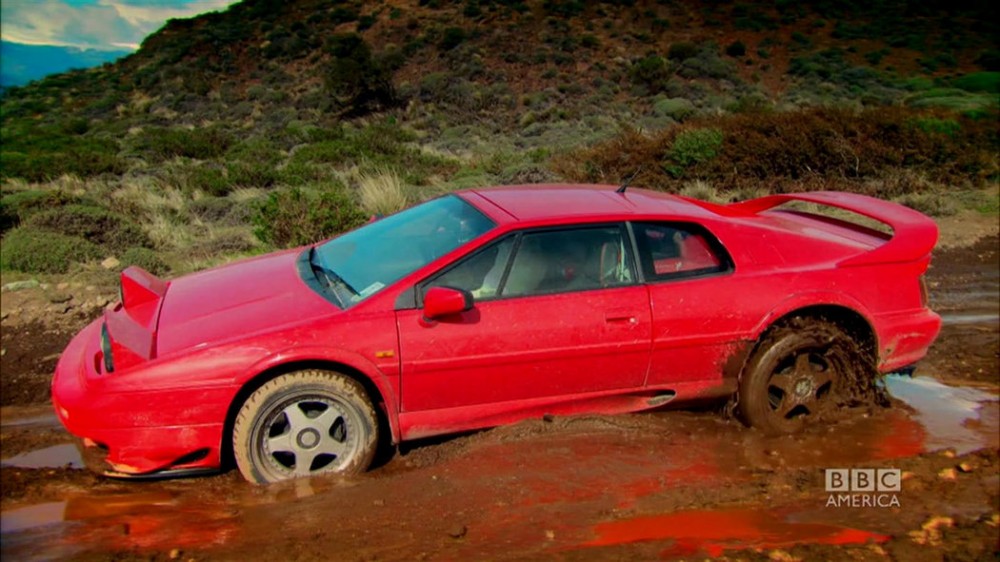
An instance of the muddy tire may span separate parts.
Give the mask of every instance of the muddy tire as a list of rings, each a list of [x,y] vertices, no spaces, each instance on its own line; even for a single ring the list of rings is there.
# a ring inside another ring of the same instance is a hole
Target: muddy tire
[[[855,343],[836,325],[824,320],[809,318],[795,318],[770,330],[757,347],[744,369],[740,381],[737,407],[739,416],[746,424],[772,435],[795,433],[806,424],[828,415],[845,403],[859,385],[874,388],[874,370],[871,359],[859,351]]]
[[[364,472],[371,463],[376,451],[378,439],[378,425],[375,411],[363,387],[356,381],[339,373],[316,370],[307,370],[281,375],[267,382],[247,398],[236,417],[233,433],[233,450],[238,469],[247,480],[260,484],[330,473],[350,475]]]

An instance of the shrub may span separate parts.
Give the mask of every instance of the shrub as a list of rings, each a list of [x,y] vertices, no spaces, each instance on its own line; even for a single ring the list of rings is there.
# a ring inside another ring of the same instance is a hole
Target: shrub
[[[64,192],[58,191],[24,190],[7,194],[0,197],[0,234],[10,229],[17,226],[33,214],[60,206],[78,199]]]
[[[662,91],[665,87],[670,77],[670,70],[667,61],[663,58],[657,55],[649,55],[634,63],[629,69],[629,75],[632,81],[648,88],[651,94]]]
[[[717,156],[722,145],[723,139],[723,132],[718,129],[691,129],[678,133],[664,163],[665,169],[672,175],[676,177],[682,177],[690,166],[708,161]]]
[[[659,100],[654,103],[653,109],[656,114],[662,116],[669,117],[677,121],[682,121],[695,113],[695,105],[689,100],[685,98],[668,98]]]
[[[689,42],[679,42],[670,45],[667,56],[671,60],[681,62],[696,55],[698,52],[697,46]]]
[[[155,251],[142,247],[133,247],[124,251],[119,258],[122,269],[131,266],[137,266],[147,271],[156,275],[160,275],[166,273],[169,268],[162,260]]]
[[[362,115],[381,108],[390,107],[397,103],[396,93],[391,81],[391,71],[379,60],[374,57],[370,47],[359,34],[352,33],[332,35],[327,43],[327,49],[333,58],[325,69],[324,84],[337,106],[349,115]]]
[[[106,247],[112,251],[119,252],[134,246],[150,246],[151,242],[139,226],[123,216],[97,206],[73,204],[59,208],[40,212],[30,217],[25,224],[36,229],[47,230],[67,236],[81,238]]]
[[[995,71],[991,72],[979,72],[967,74],[954,79],[951,83],[953,87],[972,92],[979,92],[1000,93],[1000,72]]]
[[[232,136],[219,126],[196,129],[170,128],[152,128],[144,130],[134,141],[133,150],[154,161],[162,161],[177,157],[184,157],[198,159],[208,159],[215,158],[224,154],[233,140]]]
[[[445,29],[439,44],[440,50],[447,51],[452,50],[465,41],[467,37],[464,29],[457,27],[450,27]]]
[[[363,224],[368,219],[351,198],[342,185],[334,184],[319,192],[308,192],[298,188],[287,188],[270,193],[268,199],[262,203],[253,219],[255,235],[263,242],[279,247],[292,247],[318,241]]]
[[[15,270],[31,273],[65,273],[73,262],[82,262],[101,257],[101,251],[98,246],[84,239],[30,227],[18,227],[5,235],[0,250],[0,267],[4,270]]]
[[[732,57],[741,57],[745,56],[746,52],[746,47],[744,43],[738,40],[731,43],[727,46],[725,50],[726,54]]]

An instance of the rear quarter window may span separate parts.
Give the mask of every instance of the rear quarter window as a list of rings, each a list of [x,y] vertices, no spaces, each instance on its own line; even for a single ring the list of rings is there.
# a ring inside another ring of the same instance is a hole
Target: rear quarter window
[[[676,223],[632,223],[640,262],[646,281],[659,281],[725,273],[732,270],[732,261],[715,237],[699,225]]]

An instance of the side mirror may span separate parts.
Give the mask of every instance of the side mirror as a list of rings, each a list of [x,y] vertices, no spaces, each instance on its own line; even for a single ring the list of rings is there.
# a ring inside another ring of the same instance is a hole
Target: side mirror
[[[469,310],[473,307],[473,296],[467,291],[449,287],[431,287],[425,294],[423,310],[424,317],[428,319],[435,319],[450,315],[457,314]]]

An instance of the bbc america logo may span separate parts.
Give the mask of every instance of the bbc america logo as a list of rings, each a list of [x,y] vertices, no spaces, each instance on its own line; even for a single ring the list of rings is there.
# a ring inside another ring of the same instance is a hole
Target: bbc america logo
[[[900,469],[825,469],[825,491],[829,494],[826,507],[900,507],[900,502],[897,493],[901,491],[902,474]]]

